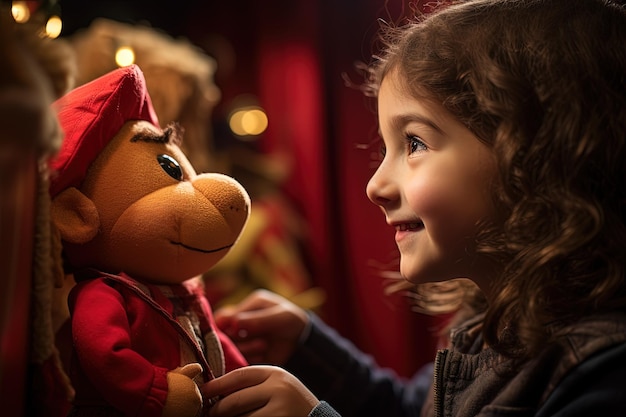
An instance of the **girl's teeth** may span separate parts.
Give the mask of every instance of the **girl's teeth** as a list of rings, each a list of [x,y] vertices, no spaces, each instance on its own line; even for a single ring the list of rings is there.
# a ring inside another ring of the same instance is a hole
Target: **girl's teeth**
[[[414,223],[402,224],[398,226],[398,230],[400,231],[413,230],[419,228],[419,227],[421,223],[416,222]]]

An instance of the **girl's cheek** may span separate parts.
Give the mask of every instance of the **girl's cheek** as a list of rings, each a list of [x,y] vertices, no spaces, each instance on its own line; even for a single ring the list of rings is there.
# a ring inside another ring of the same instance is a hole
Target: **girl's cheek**
[[[445,184],[425,178],[417,177],[412,180],[410,185],[406,190],[407,201],[417,216],[422,217],[428,217],[442,211],[447,211],[446,207],[450,204],[445,194]]]

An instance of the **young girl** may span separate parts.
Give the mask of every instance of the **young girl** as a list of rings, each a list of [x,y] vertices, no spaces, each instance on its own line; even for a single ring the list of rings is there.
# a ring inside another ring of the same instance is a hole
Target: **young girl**
[[[384,142],[382,162],[366,188],[370,200],[381,207],[389,225],[396,229],[395,239],[401,255],[400,272],[428,301],[444,281],[459,284],[460,294],[478,294],[486,300],[485,308],[450,332],[450,346],[438,352],[434,364],[407,382],[382,369],[314,317],[272,294],[260,293],[218,316],[222,328],[228,327],[251,362],[281,364],[293,374],[272,366],[251,366],[206,383],[205,394],[222,396],[210,415],[327,415],[410,416],[618,416],[626,409],[626,8],[608,0],[475,0],[449,6],[402,27],[384,33],[385,49],[371,68],[371,87],[377,98],[380,132]],[[475,298],[465,295],[462,301],[468,306]]]

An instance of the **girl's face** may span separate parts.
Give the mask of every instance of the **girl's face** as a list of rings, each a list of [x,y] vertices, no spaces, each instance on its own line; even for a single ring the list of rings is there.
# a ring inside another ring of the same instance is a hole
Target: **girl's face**
[[[379,128],[384,144],[384,158],[367,186],[367,193],[370,200],[381,207],[388,223],[396,229],[395,239],[401,255],[400,272],[404,278],[414,283],[440,281],[455,278],[470,278],[486,291],[492,266],[474,251],[474,238],[479,220],[491,218],[494,210],[490,197],[490,185],[496,171],[495,162],[491,150],[443,107],[430,101],[416,99],[404,92],[395,73],[391,72],[385,77],[379,90],[378,101]]]

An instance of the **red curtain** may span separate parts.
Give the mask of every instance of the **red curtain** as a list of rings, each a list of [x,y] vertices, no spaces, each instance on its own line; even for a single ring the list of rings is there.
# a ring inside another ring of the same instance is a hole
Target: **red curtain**
[[[377,2],[345,1],[339,2],[292,2],[284,9],[265,9],[259,13],[258,80],[259,97],[269,116],[270,124],[264,141],[267,152],[288,152],[295,160],[293,173],[285,189],[307,221],[310,233],[308,253],[315,283],[325,289],[327,299],[321,313],[326,321],[352,340],[362,349],[374,355],[380,364],[392,368],[402,375],[409,376],[420,366],[433,357],[433,338],[430,319],[410,312],[407,300],[399,296],[385,295],[379,264],[390,268],[389,261],[397,257],[392,229],[387,226],[379,209],[366,198],[365,189],[368,179],[374,171],[372,152],[377,152],[377,146],[367,147],[376,137],[377,123],[372,103],[357,89],[346,86],[342,74],[359,79],[353,63],[369,58],[371,38],[375,33],[376,14],[381,11]]]
[[[309,233],[305,252],[315,285],[325,289],[326,300],[320,312],[324,319],[365,351],[375,356],[379,363],[407,376],[435,355],[431,319],[411,312],[406,298],[384,295],[384,283],[375,265],[387,264],[397,255],[392,231],[385,223],[379,209],[366,199],[365,187],[374,170],[371,154],[377,150],[360,146],[376,139],[377,123],[372,104],[359,90],[345,86],[342,74],[346,73],[358,83],[354,62],[368,60],[372,51],[372,41],[378,28],[377,18],[396,21],[409,9],[409,0],[380,1],[376,0],[273,0],[262,2],[250,1],[214,3],[198,5],[186,28],[186,33],[196,44],[206,44],[208,31],[228,41],[234,58],[227,66],[232,72],[225,74],[219,70],[215,79],[222,90],[221,108],[215,109],[218,118],[236,95],[250,93],[256,95],[269,118],[269,127],[260,141],[264,152],[288,154],[293,158],[293,171],[283,190],[306,220]]]

